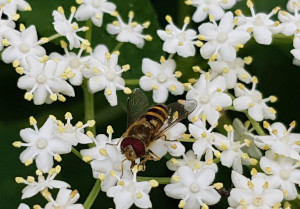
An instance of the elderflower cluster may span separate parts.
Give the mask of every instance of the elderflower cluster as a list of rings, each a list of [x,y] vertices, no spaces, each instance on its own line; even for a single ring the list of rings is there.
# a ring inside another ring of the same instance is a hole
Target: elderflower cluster
[[[178,200],[178,207],[186,209],[207,209],[223,200],[228,203],[228,209],[268,209],[291,208],[289,201],[297,199],[300,182],[300,133],[291,133],[297,124],[294,120],[287,129],[284,123],[276,121],[277,111],[269,105],[277,101],[277,97],[273,95],[264,96],[258,88],[258,77],[249,72],[248,67],[253,61],[251,56],[242,58],[239,51],[253,38],[258,44],[270,45],[275,35],[293,36],[293,63],[300,66],[300,0],[288,0],[286,12],[277,6],[268,13],[256,12],[252,0],[245,1],[251,16],[245,16],[240,9],[229,11],[238,0],[185,0],[186,5],[196,7],[192,17],[185,17],[180,28],[170,15],[166,15],[167,27],[153,31],[161,41],[160,61],[144,56],[136,69],[131,69],[131,59],[125,62],[119,49],[125,44],[135,45],[136,53],[146,49],[153,36],[143,33],[151,24],[146,20],[141,24],[134,20],[135,15],[142,15],[139,11],[133,12],[131,2],[128,6],[128,18],[121,17],[116,4],[105,0],[76,0],[77,6],[72,6],[69,11],[60,6],[52,12],[53,28],[58,34],[48,37],[38,37],[39,32],[35,25],[26,26],[16,21],[21,17],[16,11],[32,11],[30,5],[23,0],[0,0],[0,47],[3,63],[12,64],[19,76],[16,87],[26,91],[23,98],[37,105],[50,104],[56,101],[66,102],[66,96],[75,98],[75,92],[81,92],[86,102],[94,102],[93,94],[102,90],[110,108],[119,105],[118,90],[122,90],[128,97],[128,128],[120,135],[108,124],[106,133],[95,131],[94,104],[85,107],[85,117],[91,119],[86,122],[72,123],[73,117],[69,111],[65,115],[65,121],[59,120],[51,114],[42,126],[38,126],[36,119],[31,116],[28,121],[33,128],[25,128],[20,131],[20,141],[12,142],[15,148],[24,148],[20,155],[20,161],[26,166],[36,163],[36,176],[15,177],[17,184],[25,184],[21,199],[30,198],[40,193],[47,201],[44,206],[34,205],[34,209],[54,209],[58,208],[77,209],[89,208],[100,191],[113,199],[115,209],[127,209],[134,205],[140,208],[149,208],[153,206],[149,192],[161,183],[166,196]],[[55,179],[61,173],[61,155],[73,152],[81,162],[90,166],[92,176],[97,182],[84,204],[77,203],[80,196],[78,190],[71,190],[71,185],[64,181]],[[166,167],[174,173],[169,177],[146,177],[144,172],[154,167],[147,161],[167,160]],[[103,39],[91,34],[93,27],[102,28],[119,43],[114,49],[110,49]],[[59,37],[62,50],[48,52],[50,47],[42,46]],[[180,61],[192,58],[195,64],[192,68],[194,78]],[[131,91],[129,76],[142,75],[132,83],[142,88]],[[230,171],[232,177],[226,182],[219,182],[224,170]],[[142,91],[149,91],[156,106],[149,109],[147,96]],[[169,94],[186,99],[164,105],[169,98]],[[115,20],[109,24],[104,18],[109,14]],[[28,205],[21,203],[18,209],[29,209]],[[103,103],[95,108],[106,111]],[[231,123],[229,111],[235,112]],[[83,92],[76,90],[83,86]],[[273,17],[278,13],[278,21]],[[186,118],[186,123],[180,123]]]

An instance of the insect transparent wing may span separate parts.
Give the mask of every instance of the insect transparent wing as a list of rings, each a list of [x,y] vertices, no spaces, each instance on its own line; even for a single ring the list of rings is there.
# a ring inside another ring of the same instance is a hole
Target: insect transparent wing
[[[169,130],[171,128],[176,124],[187,117],[190,113],[194,111],[197,105],[197,104],[196,100],[180,100],[180,101],[172,103],[168,105],[167,104],[168,113],[168,117],[164,123],[163,125],[155,136],[155,139],[157,139],[163,136],[165,132]]]
[[[148,99],[147,97],[141,89],[137,88],[133,90],[132,93],[129,98],[127,104],[127,127],[128,127],[142,115],[147,111],[149,107],[148,104]]]

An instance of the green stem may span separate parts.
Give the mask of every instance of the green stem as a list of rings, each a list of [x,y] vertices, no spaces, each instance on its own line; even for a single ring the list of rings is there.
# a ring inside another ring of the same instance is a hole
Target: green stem
[[[175,53],[171,54],[170,54],[168,58],[167,57],[168,60],[173,58],[175,54]]]
[[[98,179],[97,179],[90,193],[85,201],[83,205],[84,207],[84,209],[90,209],[90,208],[93,204],[101,189],[101,181]]]
[[[186,138],[181,138],[179,139],[178,140],[178,141],[183,142],[191,142],[193,143],[197,140],[195,138],[191,138],[185,139]]]
[[[244,112],[250,121],[252,125],[256,131],[260,136],[266,135],[264,131],[260,125],[259,122],[255,121],[254,119],[250,117],[247,111],[244,111]]]
[[[76,155],[78,158],[82,159],[82,156],[78,150],[76,150],[73,146],[72,149],[72,153]]]
[[[124,42],[119,42],[117,45],[112,51],[113,52],[117,51],[123,46]]]
[[[48,38],[48,42],[52,41],[53,40],[62,36],[62,35],[58,33],[56,34],[55,34],[51,36]]]
[[[84,100],[84,105],[85,121],[92,120],[94,120],[95,116],[94,109],[94,94],[90,93],[88,89],[88,83],[87,79],[84,79],[82,87],[83,88]],[[92,132],[95,136],[96,132],[96,129],[94,125],[93,127],[88,128],[88,130]]]
[[[146,181],[155,180],[160,184],[169,184],[170,182],[170,177],[147,177],[137,176],[137,181]]]
[[[127,85],[139,85],[139,79],[125,79],[126,86]]]
[[[86,31],[85,37],[91,44],[92,40],[92,27],[93,25],[91,20],[87,20],[86,22],[86,26],[89,27],[89,30]]]

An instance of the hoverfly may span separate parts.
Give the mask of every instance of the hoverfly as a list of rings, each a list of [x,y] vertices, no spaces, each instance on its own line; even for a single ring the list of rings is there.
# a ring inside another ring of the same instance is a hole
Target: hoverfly
[[[163,134],[180,121],[184,119],[196,108],[197,102],[194,100],[180,101],[172,103],[168,105],[160,104],[154,106],[150,108],[148,106],[148,99],[141,89],[134,89],[128,100],[127,109],[127,129],[120,139],[122,139],[120,147],[122,152],[126,157],[123,161],[127,160],[131,161],[131,169],[136,165],[136,159],[143,159],[139,164],[144,165],[147,160],[159,160],[160,158],[149,149],[154,141],[166,135]]]

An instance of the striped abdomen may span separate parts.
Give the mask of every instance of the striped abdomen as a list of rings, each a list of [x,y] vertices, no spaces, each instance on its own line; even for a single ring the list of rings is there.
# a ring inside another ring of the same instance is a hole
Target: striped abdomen
[[[164,105],[157,105],[152,107],[145,113],[145,115],[144,116],[149,123],[153,126],[156,131],[163,125],[165,121],[168,117],[168,110],[166,106]]]

